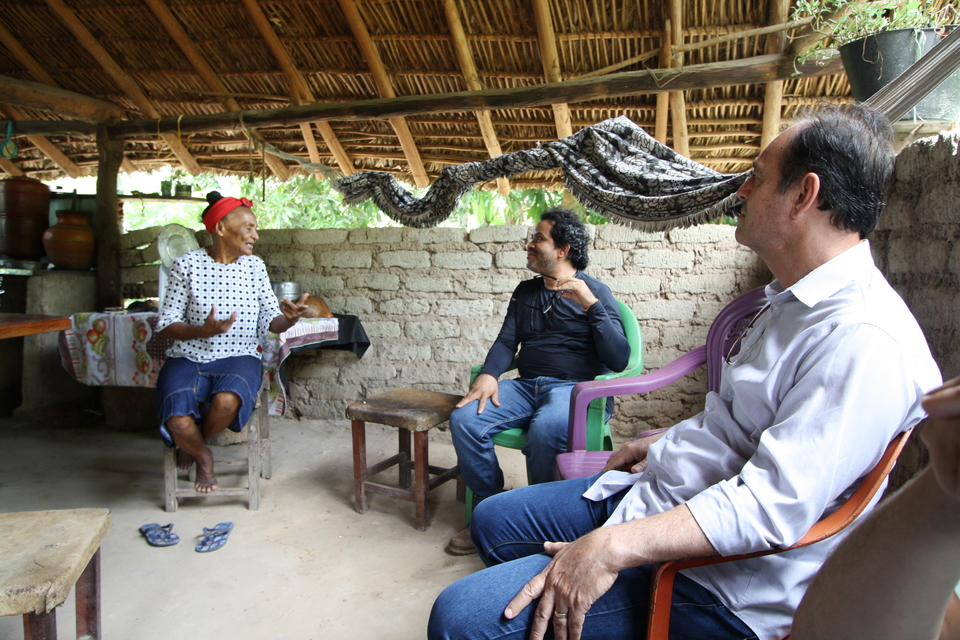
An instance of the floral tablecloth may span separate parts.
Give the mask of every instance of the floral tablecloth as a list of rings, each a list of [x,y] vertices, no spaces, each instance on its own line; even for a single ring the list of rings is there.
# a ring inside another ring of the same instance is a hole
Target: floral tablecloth
[[[149,313],[78,313],[71,316],[71,329],[63,331],[60,336],[60,352],[62,365],[80,383],[95,386],[122,386],[155,387],[158,374],[174,341],[159,334],[155,330],[159,314]],[[270,379],[269,408],[271,415],[283,415],[286,408],[286,391],[277,372],[293,347],[318,346],[326,342],[337,342],[339,333],[339,318],[303,318],[291,329],[281,334],[268,333],[266,342],[261,345],[264,369]]]

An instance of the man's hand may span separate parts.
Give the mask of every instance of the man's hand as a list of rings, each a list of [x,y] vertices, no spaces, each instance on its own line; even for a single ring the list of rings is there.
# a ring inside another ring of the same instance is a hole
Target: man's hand
[[[468,393],[456,404],[456,408],[460,408],[475,400],[479,400],[477,414],[482,413],[485,407],[487,399],[490,399],[494,406],[500,407],[498,396],[498,380],[489,374],[480,374],[475,380]]]
[[[942,490],[951,498],[960,501],[960,377],[951,380],[925,395],[922,401],[922,405],[932,419],[928,421],[921,431],[921,436],[929,450],[935,477]]]
[[[303,314],[308,308],[305,303],[310,294],[304,293],[294,302],[287,298],[283,298],[279,303],[280,309],[285,318],[289,321],[291,326],[296,323]]]
[[[553,623],[554,637],[558,640],[576,640],[580,638],[586,613],[595,601],[610,589],[617,577],[619,569],[612,565],[611,528],[599,528],[572,543],[545,542],[544,549],[553,559],[544,570],[530,581],[508,605],[504,616],[511,620],[536,599],[540,597],[531,629],[530,640],[539,640],[543,638],[549,624]],[[566,614],[559,618],[556,614]]]
[[[640,473],[646,470],[647,464],[646,457],[650,446],[662,437],[664,431],[644,438],[633,440],[624,444],[609,459],[602,472],[613,470],[629,471],[631,473]]]
[[[235,321],[237,317],[236,310],[228,319],[222,320],[217,320],[215,316],[216,308],[215,304],[211,304],[211,309],[202,327],[205,336],[210,337],[221,334],[226,333]]]
[[[599,301],[582,279],[572,278],[562,278],[556,280],[556,288],[562,292],[560,296],[573,300],[583,308],[588,308]]]

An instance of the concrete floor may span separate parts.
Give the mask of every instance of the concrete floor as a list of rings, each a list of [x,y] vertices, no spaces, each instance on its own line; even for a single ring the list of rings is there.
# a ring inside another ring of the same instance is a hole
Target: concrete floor
[[[456,559],[442,552],[448,538],[463,526],[463,505],[455,501],[455,482],[450,481],[431,494],[432,525],[425,533],[414,529],[414,504],[378,495],[371,496],[371,509],[362,516],[354,510],[350,427],[347,421],[271,419],[273,478],[262,483],[260,510],[248,511],[245,501],[224,498],[182,500],[177,513],[163,511],[161,445],[156,432],[116,432],[89,416],[60,427],[41,427],[13,418],[0,418],[0,512],[93,507],[110,508],[113,526],[102,547],[102,589],[103,635],[104,639],[173,640],[184,638],[236,638],[241,640],[408,639],[424,637],[430,609],[437,594],[450,583],[483,567],[475,555]],[[367,431],[368,461],[375,462],[396,451],[396,433],[391,429],[369,424]],[[236,525],[225,547],[202,555],[193,550],[202,529],[228,520]],[[181,544],[164,548],[150,547],[138,532],[140,524],[173,522]],[[430,446],[431,463],[451,467],[456,457],[447,433],[434,430]],[[508,486],[517,486],[524,474],[522,456],[516,451],[502,451]],[[75,640],[72,594],[58,612],[59,640]],[[0,617],[0,640],[24,638],[21,617]],[[382,473],[383,483],[396,483],[395,469]]]

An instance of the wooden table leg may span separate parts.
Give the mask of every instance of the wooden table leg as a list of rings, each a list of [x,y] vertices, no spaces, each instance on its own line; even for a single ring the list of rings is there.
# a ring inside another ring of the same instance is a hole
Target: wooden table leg
[[[399,486],[405,489],[410,487],[411,483],[411,471],[413,467],[410,439],[410,431],[403,428],[398,428],[398,450],[402,457],[399,463]]]
[[[75,586],[76,614],[76,634],[78,639],[101,640],[101,610],[100,587],[101,580],[100,571],[100,549],[98,549],[80,576]]]
[[[56,608],[48,612],[40,614],[34,613],[24,614],[24,636],[25,640],[57,640]]]
[[[356,512],[363,514],[368,510],[368,505],[365,492],[364,484],[366,477],[366,472],[367,466],[366,461],[365,438],[365,425],[364,421],[352,419],[352,431],[354,462],[355,500]]]
[[[415,462],[414,479],[414,489],[416,509],[416,528],[421,531],[425,531],[429,526],[430,513],[428,500],[429,492],[429,486],[428,431],[417,431],[414,435],[414,458]]]

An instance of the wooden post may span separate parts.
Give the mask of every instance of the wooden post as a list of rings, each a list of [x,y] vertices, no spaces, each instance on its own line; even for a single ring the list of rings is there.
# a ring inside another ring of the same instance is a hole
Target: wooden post
[[[98,166],[97,181],[96,215],[92,223],[97,237],[97,305],[99,310],[120,305],[121,300],[120,255],[120,226],[118,214],[117,179],[119,169],[123,159],[123,147],[120,138],[111,138],[106,125],[97,125]]]

